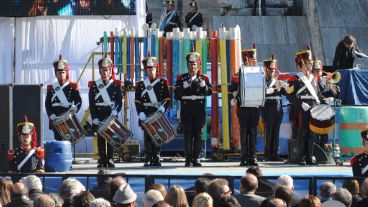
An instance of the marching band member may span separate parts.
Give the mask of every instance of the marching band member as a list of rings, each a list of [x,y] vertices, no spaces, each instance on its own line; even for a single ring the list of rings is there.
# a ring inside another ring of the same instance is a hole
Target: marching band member
[[[60,54],[59,59],[53,62],[53,65],[57,81],[52,84],[47,86],[47,91],[45,103],[46,112],[49,117],[50,121],[49,128],[53,130],[54,136],[55,139],[61,141],[62,137],[52,124],[52,122],[56,120],[59,116],[66,112],[70,109],[77,113],[81,107],[82,103],[77,83],[69,82],[69,66],[67,61],[63,59]]]
[[[353,176],[358,177],[368,177],[368,129],[361,131],[361,137],[363,142],[364,152],[360,154],[355,156],[351,159],[351,163],[353,174]]]
[[[331,105],[334,103],[334,99],[338,97],[339,89],[338,85],[332,86],[331,84],[327,83],[326,79],[322,76],[323,72],[323,66],[321,61],[317,59],[315,59],[313,63],[313,69],[312,67],[313,74],[319,90],[324,99],[324,102]],[[316,135],[316,139],[315,140],[319,146],[323,149],[325,149],[325,144],[329,143],[328,142],[328,134],[314,134]]]
[[[160,31],[163,31],[165,37],[167,32],[172,32],[173,30],[173,28],[181,28],[181,25],[180,18],[175,9],[175,4],[173,0],[166,0],[166,3],[167,7],[165,12],[161,17],[159,27]]]
[[[185,22],[188,28],[190,28],[191,31],[195,31],[197,27],[202,27],[203,23],[203,19],[202,12],[201,14],[198,10],[198,3],[195,1],[191,1],[189,4],[191,8],[191,10],[190,12],[186,14],[185,18]]]
[[[122,107],[122,93],[120,88],[121,84],[121,80],[115,80],[115,75],[113,67],[113,63],[111,59],[104,57],[98,61],[99,73],[101,78],[95,81],[91,81],[88,83],[89,91],[89,106],[91,114],[93,127],[92,128],[96,131],[102,121],[111,116],[117,117]],[[113,148],[104,138],[97,134],[98,153],[100,158],[98,162],[98,168],[105,167],[109,167],[114,168],[115,166],[113,160]]]
[[[265,121],[265,127],[266,131],[265,135],[266,139],[265,152],[265,156],[266,160],[273,161],[277,161],[280,159],[278,154],[279,140],[279,136],[280,126],[282,121],[283,115],[283,110],[282,105],[281,96],[286,94],[285,88],[287,85],[286,83],[275,78],[275,73],[278,69],[277,65],[277,61],[272,55],[272,58],[263,60],[266,76],[265,103],[263,109],[263,117]]]
[[[244,166],[248,165],[253,166],[258,166],[258,165],[255,153],[256,153],[256,144],[257,128],[259,120],[260,113],[260,109],[257,107],[241,107],[242,101],[240,97],[240,86],[241,86],[239,74],[235,74],[232,78],[231,83],[229,90],[237,100],[237,115],[239,120],[240,126],[240,133],[241,155],[241,159],[240,166]],[[254,44],[253,49],[242,50],[242,58],[244,66],[256,66],[257,64],[256,50]]]
[[[304,159],[306,164],[311,165],[317,165],[316,161],[313,158],[313,153],[314,133],[309,129],[310,113],[310,109],[315,105],[320,103],[320,99],[319,90],[317,86],[316,81],[311,73],[313,64],[312,54],[310,49],[302,51],[297,52],[295,60],[298,72],[296,80],[290,82],[290,86],[287,90],[290,103],[294,106],[294,115],[295,127],[297,131],[297,138],[299,142],[300,153],[300,157],[301,161],[300,164],[304,164]]]
[[[147,74],[147,78],[137,83],[135,93],[135,103],[137,112],[139,116],[139,121],[142,122],[146,121],[147,117],[153,114],[158,110],[164,113],[169,106],[171,97],[169,92],[167,80],[162,78],[158,77],[158,61],[156,57],[152,57],[148,56],[143,59],[142,62],[143,65]],[[145,157],[144,166],[161,166],[160,159],[160,147],[155,145],[148,133],[144,130],[144,151]]]
[[[185,166],[189,168],[191,161],[194,167],[201,166],[198,158],[200,153],[203,137],[202,133],[205,120],[205,97],[212,95],[212,88],[209,78],[200,72],[201,59],[200,54],[196,52],[191,52],[187,54],[186,59],[188,67],[188,73],[177,76],[177,78],[174,93],[176,99],[180,101],[181,108],[180,113],[181,122],[183,125],[184,134],[185,154],[186,158],[185,162]]]
[[[41,147],[37,147],[37,135],[34,123],[28,121],[26,116],[25,121],[17,124],[17,132],[19,139],[20,143],[20,147],[14,149],[10,149],[7,156],[9,161],[9,172],[25,173],[44,172],[44,166],[43,162],[44,154],[44,149]]]

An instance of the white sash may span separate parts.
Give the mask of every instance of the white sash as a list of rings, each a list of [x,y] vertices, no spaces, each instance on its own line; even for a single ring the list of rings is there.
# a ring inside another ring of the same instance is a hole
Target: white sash
[[[161,21],[159,28],[161,31],[165,31],[164,30],[166,26],[171,20],[176,13],[176,11],[174,10],[172,11],[171,11],[168,13],[163,17],[163,21]]]
[[[105,106],[106,106],[110,105],[111,107],[113,106],[113,102],[111,100],[109,95],[107,91],[107,89],[113,82],[112,78],[106,85],[104,85],[102,80],[100,79],[99,79],[95,81],[95,82],[99,91],[99,93],[95,96],[95,100],[97,100],[101,94]],[[103,85],[105,86],[101,88],[98,86]]]
[[[60,102],[60,105],[64,107],[67,107],[71,105],[71,103],[69,103],[64,93],[63,89],[71,83],[69,82],[68,81],[61,86],[60,86],[59,82],[56,82],[52,84],[53,90],[54,88],[55,94],[52,96],[51,101],[53,101],[57,96]],[[56,88],[59,88],[57,91]]]
[[[272,79],[270,85],[269,84],[268,88],[272,88],[275,84],[276,83],[276,79]]]
[[[314,98],[316,101],[318,105],[320,102],[316,93],[316,92],[311,83],[312,80],[313,82],[313,76],[310,76],[309,79],[302,73],[298,73],[297,75],[302,81],[305,85],[305,86]],[[297,93],[297,95],[302,92],[304,89],[304,87],[302,87]],[[302,88],[303,90],[301,90]]]
[[[149,79],[147,77],[143,82],[145,86],[145,90],[143,91],[141,96],[143,97],[145,93],[148,93],[148,95],[152,104],[157,105],[157,98],[153,88],[160,80],[160,78],[158,78],[151,84]],[[149,90],[146,88],[151,87],[151,89]]]
[[[199,12],[196,12],[195,16],[194,14],[193,17],[188,21],[191,22],[192,22],[197,15],[198,17]]]
[[[20,170],[24,165],[30,158],[35,152],[35,149],[31,149],[29,153],[22,161],[17,167],[17,170],[20,171]]]
[[[368,165],[366,165],[361,171],[362,175],[366,173],[368,169]]]

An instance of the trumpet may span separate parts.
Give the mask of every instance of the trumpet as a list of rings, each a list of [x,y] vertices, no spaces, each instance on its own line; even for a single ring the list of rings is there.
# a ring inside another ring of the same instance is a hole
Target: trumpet
[[[341,79],[341,74],[338,72],[336,71],[332,73],[326,73],[327,75],[327,82],[333,84],[337,84]]]

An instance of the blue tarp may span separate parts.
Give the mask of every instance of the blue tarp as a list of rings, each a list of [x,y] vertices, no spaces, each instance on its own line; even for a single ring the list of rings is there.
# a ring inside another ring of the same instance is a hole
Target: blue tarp
[[[341,91],[339,95],[339,99],[341,99],[343,105],[368,105],[368,70],[356,69],[346,69],[344,70],[339,70],[337,71],[341,73],[341,79],[338,85],[339,85]]]

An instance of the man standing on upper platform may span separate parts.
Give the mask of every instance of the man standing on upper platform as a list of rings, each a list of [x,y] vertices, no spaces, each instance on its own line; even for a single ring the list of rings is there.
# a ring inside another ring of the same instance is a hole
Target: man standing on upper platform
[[[190,12],[186,14],[185,18],[185,22],[187,27],[190,28],[191,31],[195,31],[197,27],[202,27],[203,25],[203,19],[202,12],[201,14],[198,10],[198,4],[196,1],[192,1],[189,3],[191,10]]]
[[[164,35],[165,37],[167,32],[172,32],[173,30],[173,28],[177,28],[181,29],[182,24],[181,26],[180,18],[176,10],[175,9],[175,4],[173,0],[166,0],[166,3],[167,7],[165,13],[163,14],[162,15],[160,19],[159,30],[164,32]]]
[[[69,66],[67,61],[63,59],[60,54],[59,59],[53,62],[53,65],[57,81],[52,84],[47,86],[47,91],[45,103],[46,111],[49,117],[50,121],[49,128],[53,130],[55,140],[61,141],[63,138],[55,128],[52,124],[58,117],[63,114],[69,110],[73,110],[76,114],[80,110],[82,103],[77,83],[69,82]]]

